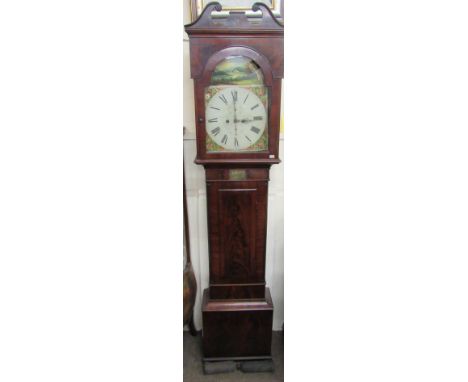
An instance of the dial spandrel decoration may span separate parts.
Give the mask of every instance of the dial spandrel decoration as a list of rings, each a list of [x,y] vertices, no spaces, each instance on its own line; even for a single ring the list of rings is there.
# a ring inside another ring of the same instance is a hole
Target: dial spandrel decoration
[[[226,59],[218,65],[212,75],[211,86],[207,87],[205,93],[205,116],[207,136],[206,141],[207,152],[227,152],[263,151],[268,149],[268,90],[263,84],[263,76],[259,67],[250,59],[240,56],[234,56]]]

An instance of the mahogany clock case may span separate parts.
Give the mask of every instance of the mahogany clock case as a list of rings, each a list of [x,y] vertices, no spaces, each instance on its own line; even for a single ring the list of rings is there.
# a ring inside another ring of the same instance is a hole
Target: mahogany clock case
[[[265,278],[268,187],[270,166],[279,162],[279,137],[281,94],[281,83],[283,75],[283,26],[275,18],[265,4],[256,3],[252,10],[262,10],[263,18],[250,20],[243,12],[231,12],[227,18],[211,18],[212,10],[221,11],[221,5],[212,2],[205,9],[198,19],[185,27],[190,43],[190,60],[191,76],[194,81],[197,154],[194,162],[204,166],[206,175],[209,259],[209,288],[204,291],[202,306],[203,330],[203,351],[205,360],[246,359],[260,359],[271,358],[271,343],[273,312],[273,304]],[[265,86],[268,90],[267,121],[268,144],[266,148],[257,152],[208,151],[206,147],[207,137],[205,117],[205,90],[210,84],[213,72],[218,64],[229,57],[243,56],[255,62],[261,70]]]

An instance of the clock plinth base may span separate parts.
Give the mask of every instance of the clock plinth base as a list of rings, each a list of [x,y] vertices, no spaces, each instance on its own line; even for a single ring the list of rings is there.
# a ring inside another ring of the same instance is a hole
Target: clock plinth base
[[[203,296],[202,308],[203,320],[203,333],[202,331],[204,361],[240,360],[262,360],[271,359],[271,347],[273,312],[273,305],[269,289],[265,288],[265,298],[261,299],[229,300],[219,300],[211,299],[209,295],[209,289],[205,289]]]

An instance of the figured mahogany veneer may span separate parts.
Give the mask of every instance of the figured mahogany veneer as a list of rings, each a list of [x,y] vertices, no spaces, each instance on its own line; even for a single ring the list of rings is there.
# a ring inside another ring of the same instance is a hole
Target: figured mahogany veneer
[[[208,221],[210,256],[210,296],[217,299],[236,298],[265,298],[265,282],[264,275],[265,265],[267,202],[268,190],[268,168],[233,169],[219,168],[207,168],[206,173],[208,208]]]
[[[203,296],[203,351],[205,360],[244,359],[271,359],[271,346],[273,310],[273,306],[269,290],[267,287],[265,299],[228,301],[224,300],[211,300],[208,293],[206,289]]]

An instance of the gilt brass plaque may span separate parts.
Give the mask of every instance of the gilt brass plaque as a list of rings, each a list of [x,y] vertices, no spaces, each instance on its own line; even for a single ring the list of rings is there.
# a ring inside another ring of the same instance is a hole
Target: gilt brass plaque
[[[233,170],[229,170],[229,180],[238,181],[245,180],[247,179],[247,175],[246,170],[238,169],[231,169]]]

